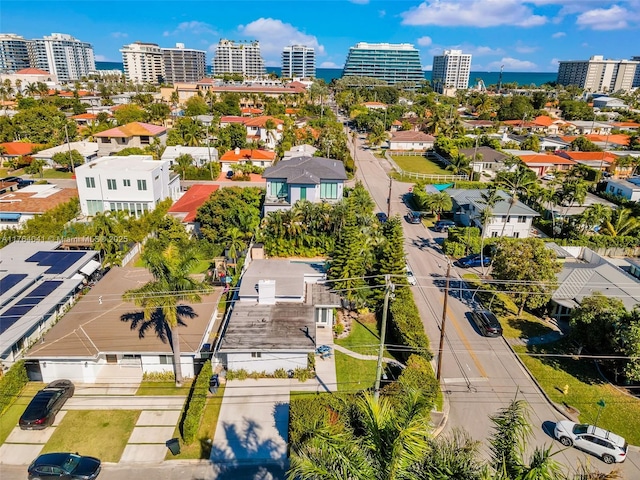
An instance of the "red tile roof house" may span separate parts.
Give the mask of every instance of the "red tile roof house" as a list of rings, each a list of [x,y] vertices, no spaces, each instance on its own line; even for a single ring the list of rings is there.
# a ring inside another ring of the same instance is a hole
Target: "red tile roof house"
[[[434,148],[435,137],[422,132],[410,131],[399,131],[393,133],[389,142],[389,150],[398,150],[409,151],[414,150],[419,151],[423,151]]]
[[[128,124],[100,132],[94,135],[94,137],[99,145],[98,156],[106,156],[129,147],[136,147],[143,148],[151,144],[154,139],[158,139],[162,145],[166,145],[167,130],[165,127],[139,122],[133,122]]]
[[[529,168],[539,176],[545,175],[547,173],[567,171],[577,163],[575,161],[555,155],[543,154],[536,154],[532,155],[526,154],[524,155],[518,155],[518,158]]]
[[[76,122],[78,126],[83,126],[92,125],[97,122],[97,115],[92,113],[86,113],[82,114],[74,115],[70,118]]]
[[[239,164],[247,164],[262,167],[270,167],[275,160],[276,156],[275,152],[271,151],[255,149],[241,149],[237,148],[227,152],[220,157],[221,171],[224,172],[233,171],[235,166]]]
[[[44,185],[31,185],[16,191],[4,193],[0,197],[0,229],[20,227],[28,220],[72,199],[78,197],[78,190],[74,188],[58,188],[56,185],[50,184]]]
[[[5,161],[27,155],[31,155],[35,149],[42,146],[38,144],[31,143],[25,142],[6,142],[4,143],[0,143],[0,147],[3,147],[0,150],[0,162],[3,166]]]
[[[615,165],[616,156],[608,152],[592,152],[570,151],[560,151],[555,154],[572,160],[579,164],[585,165],[599,171],[607,171],[617,177],[628,177],[634,167],[628,166],[623,167]]]
[[[168,209],[168,214],[180,220],[187,231],[198,235],[200,226],[196,219],[197,210],[203,203],[207,201],[210,197],[219,187],[218,185],[196,184],[189,188],[179,200]]]
[[[220,126],[223,128],[231,124],[236,123],[244,125],[247,131],[247,141],[262,141],[267,148],[274,149],[277,143],[282,137],[284,122],[277,118],[270,116],[249,117],[227,116],[223,116],[220,120]],[[269,131],[265,126],[270,119],[275,125],[275,130]]]

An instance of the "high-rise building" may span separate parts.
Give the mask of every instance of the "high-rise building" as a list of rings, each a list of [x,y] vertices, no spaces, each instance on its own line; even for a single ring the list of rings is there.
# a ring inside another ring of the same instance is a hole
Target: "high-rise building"
[[[125,46],[119,51],[122,53],[125,78],[133,83],[142,84],[140,83],[158,84],[163,82],[164,71],[163,56],[163,51],[157,44],[151,43],[135,42]]]
[[[633,82],[632,88],[640,87],[640,66],[637,66]],[[640,56],[634,56],[630,59],[633,61],[640,62]]]
[[[0,34],[0,72],[13,72],[30,67],[30,63],[28,49],[28,45],[29,41],[18,35],[8,33],[10,34]]]
[[[265,75],[266,71],[263,60],[260,53],[260,45],[258,41],[238,42],[232,41],[225,39],[221,39],[216,47],[215,57],[213,63],[213,72],[215,75],[232,74],[240,74],[246,77],[259,77]]]
[[[345,64],[342,77],[355,76],[364,76],[383,80],[391,85],[401,82],[409,82],[418,84],[424,81],[424,76],[420,60],[419,51],[410,44],[371,43],[361,42],[350,48]]]
[[[470,54],[463,54],[461,50],[444,50],[443,54],[438,56],[434,56],[432,70],[432,87],[439,93],[446,93],[460,89],[468,89],[472,55]]]
[[[633,87],[640,64],[637,60],[617,60],[605,59],[600,55],[596,55],[585,61],[578,60],[572,61],[560,61],[557,79],[558,85],[574,85],[591,92],[614,92],[624,90],[629,90]]]
[[[282,53],[282,67],[281,76],[284,78],[310,78],[315,77],[315,53],[314,48],[301,45],[285,46]]]
[[[53,33],[49,36],[45,36],[41,39],[34,39],[28,43],[28,48],[31,66],[38,69],[46,71],[57,77],[58,81],[65,82],[79,80],[83,77],[88,75],[96,70],[94,52],[91,44],[78,40],[70,35],[57,33]]]
[[[205,77],[206,71],[206,52],[201,50],[187,49],[183,43],[177,43],[175,48],[162,48],[162,52],[164,65],[164,81],[168,83],[182,82],[195,83]]]

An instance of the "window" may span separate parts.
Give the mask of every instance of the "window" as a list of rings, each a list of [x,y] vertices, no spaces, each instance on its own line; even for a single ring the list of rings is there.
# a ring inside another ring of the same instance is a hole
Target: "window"
[[[86,177],[85,179],[87,188],[95,188],[95,178],[93,177]]]
[[[271,187],[270,192],[271,196],[281,198],[287,198],[287,186],[285,182],[281,181],[272,181],[270,184]]]
[[[335,183],[320,183],[320,199],[338,199],[338,184],[334,182]]]
[[[117,190],[117,184],[115,179],[107,179],[107,186],[108,190]]]
[[[251,357],[254,358],[261,358],[261,352],[251,352]]]
[[[498,233],[497,231],[493,231],[491,234],[491,237],[494,238],[498,237]]]
[[[524,216],[519,216],[518,219],[518,223],[526,223],[526,217]]]
[[[137,184],[138,190],[145,191],[147,190],[147,187],[146,180],[137,180]]]
[[[131,185],[130,179],[123,179],[123,186],[126,187],[130,187]]]
[[[140,136],[140,144],[143,145],[149,145],[150,143],[150,137],[148,136]]]
[[[160,355],[159,358],[159,363],[162,365],[172,364],[172,356],[170,355]]]

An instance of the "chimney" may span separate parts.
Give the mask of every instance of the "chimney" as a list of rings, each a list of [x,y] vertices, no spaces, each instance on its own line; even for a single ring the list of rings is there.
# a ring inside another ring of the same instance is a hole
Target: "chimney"
[[[240,154],[240,150],[239,147],[236,147],[234,151],[236,155],[239,155]]]
[[[258,285],[258,303],[265,305],[274,305],[276,302],[275,296],[276,294],[276,280],[259,280]]]

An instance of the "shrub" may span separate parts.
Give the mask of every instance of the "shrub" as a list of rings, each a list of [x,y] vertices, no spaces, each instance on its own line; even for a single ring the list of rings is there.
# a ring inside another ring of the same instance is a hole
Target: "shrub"
[[[23,359],[17,362],[7,371],[0,378],[0,391],[3,393],[0,396],[0,416],[12,404],[29,380]]]
[[[306,368],[296,368],[294,371],[294,378],[301,382],[304,382],[313,377],[313,372]]]
[[[345,328],[342,322],[336,322],[334,325],[333,330],[336,335],[339,335],[343,333]]]
[[[320,395],[313,397],[292,398],[290,402],[289,419],[289,438],[291,449],[294,450],[308,437],[309,433],[322,426],[335,422],[338,417],[346,417],[355,402],[355,394],[334,393],[330,395]]]
[[[315,366],[316,362],[315,353],[311,352],[312,353],[308,353],[308,369],[311,371],[315,372]]]
[[[187,444],[191,444],[195,440],[200,424],[206,401],[209,385],[209,379],[212,374],[212,367],[209,359],[203,366],[192,388],[190,396],[185,407],[186,414],[184,416],[182,424],[182,435],[183,441]]]
[[[424,327],[414,300],[412,292],[407,288],[397,290],[390,308],[392,332],[398,343],[411,347],[412,350],[419,352],[421,356],[429,360],[433,357],[429,349],[429,340],[424,331]]]
[[[175,376],[174,372],[167,371],[163,372],[143,372],[143,381],[154,382],[175,382]]]
[[[288,378],[288,375],[285,369],[279,368],[281,369],[276,369],[273,374],[273,377],[282,379],[284,378]]]
[[[228,370],[226,374],[226,378],[229,380],[244,380],[248,378],[249,377],[249,373],[244,369],[241,369],[237,370]]]
[[[402,372],[398,381],[403,390],[408,391],[412,390],[421,391],[422,394],[433,402],[438,394],[439,387],[432,368],[430,362],[422,356],[412,355],[408,359],[406,368]]]

